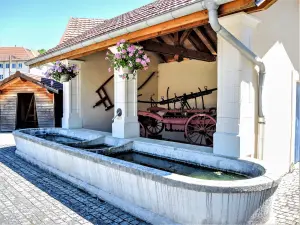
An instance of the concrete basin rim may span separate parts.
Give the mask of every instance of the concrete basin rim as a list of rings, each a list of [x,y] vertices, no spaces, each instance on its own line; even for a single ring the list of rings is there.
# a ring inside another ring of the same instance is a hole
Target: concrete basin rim
[[[24,133],[19,131],[13,131],[13,136],[24,139],[41,145],[56,150],[97,163],[103,164],[107,166],[140,176],[146,177],[166,184],[178,187],[183,187],[192,190],[213,193],[234,193],[249,192],[260,191],[272,188],[277,187],[281,178],[280,176],[275,176],[267,171],[269,170],[265,168],[265,173],[263,175],[245,180],[229,181],[203,180],[172,173],[168,173],[168,176],[165,176],[165,171],[147,167],[137,164],[128,162],[118,159],[90,152],[49,141]]]

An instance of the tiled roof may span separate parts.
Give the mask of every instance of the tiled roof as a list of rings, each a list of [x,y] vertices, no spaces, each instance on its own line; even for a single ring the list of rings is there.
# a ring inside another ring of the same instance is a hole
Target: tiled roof
[[[42,55],[46,55],[48,54],[64,48],[96,37],[119,29],[124,28],[157,16],[167,13],[196,2],[201,0],[158,0],[152,3],[151,3],[129,12],[113,18],[106,20],[102,23],[93,28],[88,30],[82,34],[68,40],[49,50]]]
[[[19,77],[25,80],[32,82],[49,90],[52,88],[58,91],[63,90],[63,84],[54,80],[46,78],[41,76],[24,73],[20,73],[18,70],[16,73],[12,75],[1,81],[0,82],[0,88],[1,90],[1,86]]]
[[[9,61],[9,56],[11,56],[12,60],[28,60],[35,57],[33,53],[29,50],[23,47],[0,47],[0,61]]]
[[[100,24],[104,24],[104,20],[102,19],[84,18],[75,18],[71,17],[69,21],[65,31],[60,41],[60,44],[83,33],[86,31],[91,29]]]

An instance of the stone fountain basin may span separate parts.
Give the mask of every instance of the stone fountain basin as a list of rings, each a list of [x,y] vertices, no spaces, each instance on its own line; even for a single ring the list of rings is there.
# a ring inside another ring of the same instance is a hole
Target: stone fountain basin
[[[121,139],[113,138],[110,133],[101,132],[81,129],[75,130],[57,129],[51,128],[49,129],[30,129],[15,131],[14,135],[17,147],[16,154],[28,161],[69,181],[81,188],[111,203],[136,216],[153,224],[263,224],[269,221],[271,213],[273,196],[280,181],[280,176],[271,173],[268,168],[259,161],[251,160],[244,160],[217,156],[199,148],[181,144],[177,145],[172,143],[141,138],[131,139]],[[55,133],[77,138],[85,142],[95,140],[101,140],[108,145],[156,155],[173,159],[189,161],[204,166],[244,174],[253,178],[244,180],[228,181],[203,180],[184,176],[128,162],[42,139],[34,136],[38,132]]]

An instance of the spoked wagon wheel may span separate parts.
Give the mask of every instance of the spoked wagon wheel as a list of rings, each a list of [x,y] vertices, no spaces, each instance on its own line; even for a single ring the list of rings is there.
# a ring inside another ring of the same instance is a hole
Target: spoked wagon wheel
[[[140,137],[146,137],[146,130],[144,126],[141,122],[139,122],[140,126]]]
[[[192,144],[208,146],[213,146],[213,134],[215,133],[216,129],[216,120],[212,117],[210,115],[204,114],[197,114],[189,118],[185,125],[185,135],[188,141]]]
[[[145,120],[145,124],[144,122],[147,131],[151,134],[153,135],[157,135],[162,132],[165,126],[164,123],[160,121],[150,117],[147,117]]]

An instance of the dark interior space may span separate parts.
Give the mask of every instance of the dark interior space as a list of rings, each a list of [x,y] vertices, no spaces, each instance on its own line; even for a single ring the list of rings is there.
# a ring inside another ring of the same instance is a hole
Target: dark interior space
[[[16,129],[33,128],[38,128],[38,122],[37,118],[36,105],[34,93],[18,93],[17,98],[17,114]]]
[[[59,91],[59,94],[54,94],[54,107],[55,123],[55,127],[62,127],[63,108],[63,92],[61,91]]]

